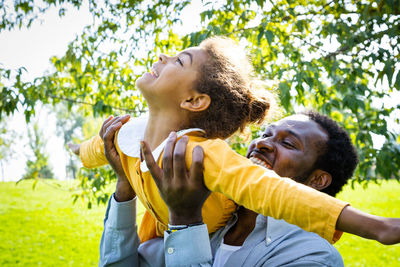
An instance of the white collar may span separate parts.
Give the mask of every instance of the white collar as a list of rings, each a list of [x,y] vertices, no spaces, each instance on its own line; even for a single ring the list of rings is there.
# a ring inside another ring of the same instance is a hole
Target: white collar
[[[144,133],[147,125],[148,117],[149,116],[145,115],[137,118],[133,118],[122,126],[118,134],[117,141],[119,147],[124,154],[128,156],[136,158],[140,158],[140,143],[144,138]],[[155,160],[158,160],[162,152],[167,141],[166,138],[152,153]],[[191,128],[189,129],[185,129],[177,132],[177,137],[179,138],[184,135],[193,132],[200,132],[205,133],[205,131],[199,128]],[[140,163],[140,168],[142,172],[147,172],[148,170],[146,163],[144,161]]]

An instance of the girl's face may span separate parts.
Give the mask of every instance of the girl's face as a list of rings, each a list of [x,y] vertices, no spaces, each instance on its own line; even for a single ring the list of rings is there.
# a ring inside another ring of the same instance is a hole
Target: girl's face
[[[196,47],[191,47],[171,57],[161,54],[158,61],[152,66],[151,72],[145,73],[136,81],[136,85],[140,90],[147,101],[150,107],[176,107],[184,100],[189,97],[194,88],[194,83],[197,78],[198,71],[202,65],[207,59],[207,54],[202,48]]]

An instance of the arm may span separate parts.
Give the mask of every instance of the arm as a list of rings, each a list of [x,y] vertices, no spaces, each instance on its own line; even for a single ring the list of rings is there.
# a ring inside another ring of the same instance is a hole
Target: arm
[[[99,167],[108,163],[104,150],[104,145],[103,141],[105,132],[111,125],[118,125],[120,122],[118,129],[125,123],[129,120],[130,116],[126,115],[124,116],[119,116],[115,117],[111,116],[105,120],[100,130],[99,135],[95,136],[81,144],[68,144],[73,153],[79,156],[84,167],[88,168],[92,168]]]
[[[104,224],[104,229],[100,245],[100,257],[99,266],[164,266],[167,260],[167,266],[171,265],[175,267],[179,263],[187,264],[190,260],[196,259],[195,262],[205,263],[211,258],[211,251],[201,244],[209,243],[208,231],[205,225],[196,226],[169,234],[167,233],[164,239],[158,238],[150,240],[140,245],[139,239],[136,230],[136,216],[135,203],[136,199],[131,200],[136,196],[128,181],[122,167],[121,161],[113,143],[115,132],[123,125],[118,120],[113,123],[102,126],[103,133],[104,147],[105,155],[113,168],[117,175],[117,182],[116,191],[109,203]],[[197,168],[193,175],[201,176],[200,180],[202,181],[202,177]],[[207,195],[207,190],[203,187],[204,191]],[[153,165],[153,171],[157,166]]]
[[[399,219],[391,219],[368,215],[349,207],[347,203],[289,179],[283,179],[274,172],[254,164],[236,153],[222,140],[201,140],[193,138],[194,142],[189,142],[188,151],[192,151],[194,146],[200,144],[205,148],[204,167],[204,182],[208,189],[214,192],[220,192],[238,204],[258,213],[278,219],[283,219],[289,223],[296,225],[307,231],[315,232],[331,243],[337,241],[335,234],[336,229],[367,238],[373,239],[385,244],[400,243]],[[187,154],[187,163],[191,163],[190,153]]]
[[[164,237],[166,265],[181,266],[197,265],[206,266],[212,266],[212,261],[211,248],[207,228],[205,224],[201,224],[203,220],[201,212],[202,207],[210,192],[205,186],[203,180],[203,151],[200,147],[196,147],[193,151],[193,162],[188,173],[185,160],[186,148],[188,140],[187,136],[182,137],[175,145],[176,139],[176,134],[171,132],[164,150],[163,161],[163,169],[161,170],[156,163],[146,142],[141,143],[142,154],[162,197],[168,206],[169,212],[169,225],[184,225],[199,224],[196,226],[190,226],[182,230],[171,232],[166,231]]]
[[[193,141],[189,143],[188,151],[191,151],[195,145],[201,144],[205,151],[204,164],[204,178],[205,184],[209,190],[221,193],[239,205],[243,206],[258,213],[278,219],[283,219],[288,222],[298,226],[307,231],[314,232],[326,239],[330,242],[334,242],[335,233],[337,220],[341,212],[347,203],[332,197],[289,179],[284,179],[271,170],[255,165],[249,160],[241,156],[235,152],[222,140],[217,139],[211,140],[206,140],[194,137],[190,137]],[[187,154],[187,163],[191,162],[190,153]]]
[[[99,266],[138,266],[139,260],[138,249],[140,241],[136,231],[136,199],[124,202],[117,202],[113,194],[110,198],[106,212],[104,222],[104,228],[99,246],[100,251]]]
[[[337,229],[341,231],[346,232],[357,235],[364,238],[376,240],[383,244],[388,245],[400,243],[400,218],[386,218],[365,213],[349,206],[348,206],[343,209],[340,215],[337,222]]]
[[[115,133],[122,125],[121,121],[110,118],[103,123],[100,132],[100,136],[102,136],[104,144],[104,154],[115,172],[117,177],[116,189],[109,201],[104,220],[104,228],[100,244],[100,251],[99,266],[138,266],[139,262],[138,248],[140,241],[137,234],[136,217],[136,204],[135,193],[130,185],[122,167],[121,160],[113,142]]]

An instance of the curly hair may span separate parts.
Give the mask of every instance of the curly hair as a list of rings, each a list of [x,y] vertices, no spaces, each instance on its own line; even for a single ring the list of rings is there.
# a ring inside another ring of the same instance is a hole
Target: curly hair
[[[321,169],[331,174],[332,178],[331,184],[326,188],[321,191],[333,196],[334,196],[338,193],[351,177],[358,163],[358,156],[355,148],[347,132],[342,128],[333,120],[326,116],[314,111],[307,111],[300,113],[307,116],[327,132],[329,138],[322,152],[314,164],[312,170]]]
[[[255,89],[258,87],[257,79],[253,78],[253,68],[248,58],[242,49],[231,39],[220,37],[213,37],[203,41],[200,45],[207,54],[208,58],[206,62],[201,66],[195,86],[196,91],[206,94],[212,99],[210,105],[206,110],[191,114],[189,127],[195,127],[204,129],[208,138],[226,138],[230,136],[238,130],[243,130],[246,125],[250,123],[261,123],[267,114],[270,107],[270,99],[265,91],[263,96],[256,95]]]

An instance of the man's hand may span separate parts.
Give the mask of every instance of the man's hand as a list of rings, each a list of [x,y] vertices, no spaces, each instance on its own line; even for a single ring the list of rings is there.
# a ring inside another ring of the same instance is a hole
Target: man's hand
[[[122,125],[128,121],[130,117],[129,114],[121,117],[119,116],[115,117],[111,116],[104,121],[99,133],[99,134],[103,141],[104,145],[105,156],[114,170],[118,176],[125,177],[125,174],[121,162],[120,157],[118,153],[114,144],[114,140],[115,134],[122,126]]]
[[[105,120],[100,130],[99,135],[103,139],[105,155],[108,161],[115,172],[117,176],[117,181],[116,190],[114,195],[115,199],[119,202],[126,201],[133,199],[136,195],[129,182],[123,169],[120,157],[117,151],[114,143],[114,139],[116,131],[120,129],[125,122],[129,121],[130,116],[128,115],[114,117],[112,116]]]
[[[193,150],[193,156],[190,171],[187,171],[185,159],[186,147],[188,141],[188,137],[184,136],[176,142],[177,137],[175,132],[171,132],[164,150],[163,161],[163,169],[159,168],[154,159],[147,143],[143,141],[141,144],[142,154],[162,197],[169,208],[170,224],[177,225],[184,225],[202,222],[202,218],[201,209],[210,192],[204,185],[203,176],[203,151],[200,146],[196,146]]]

